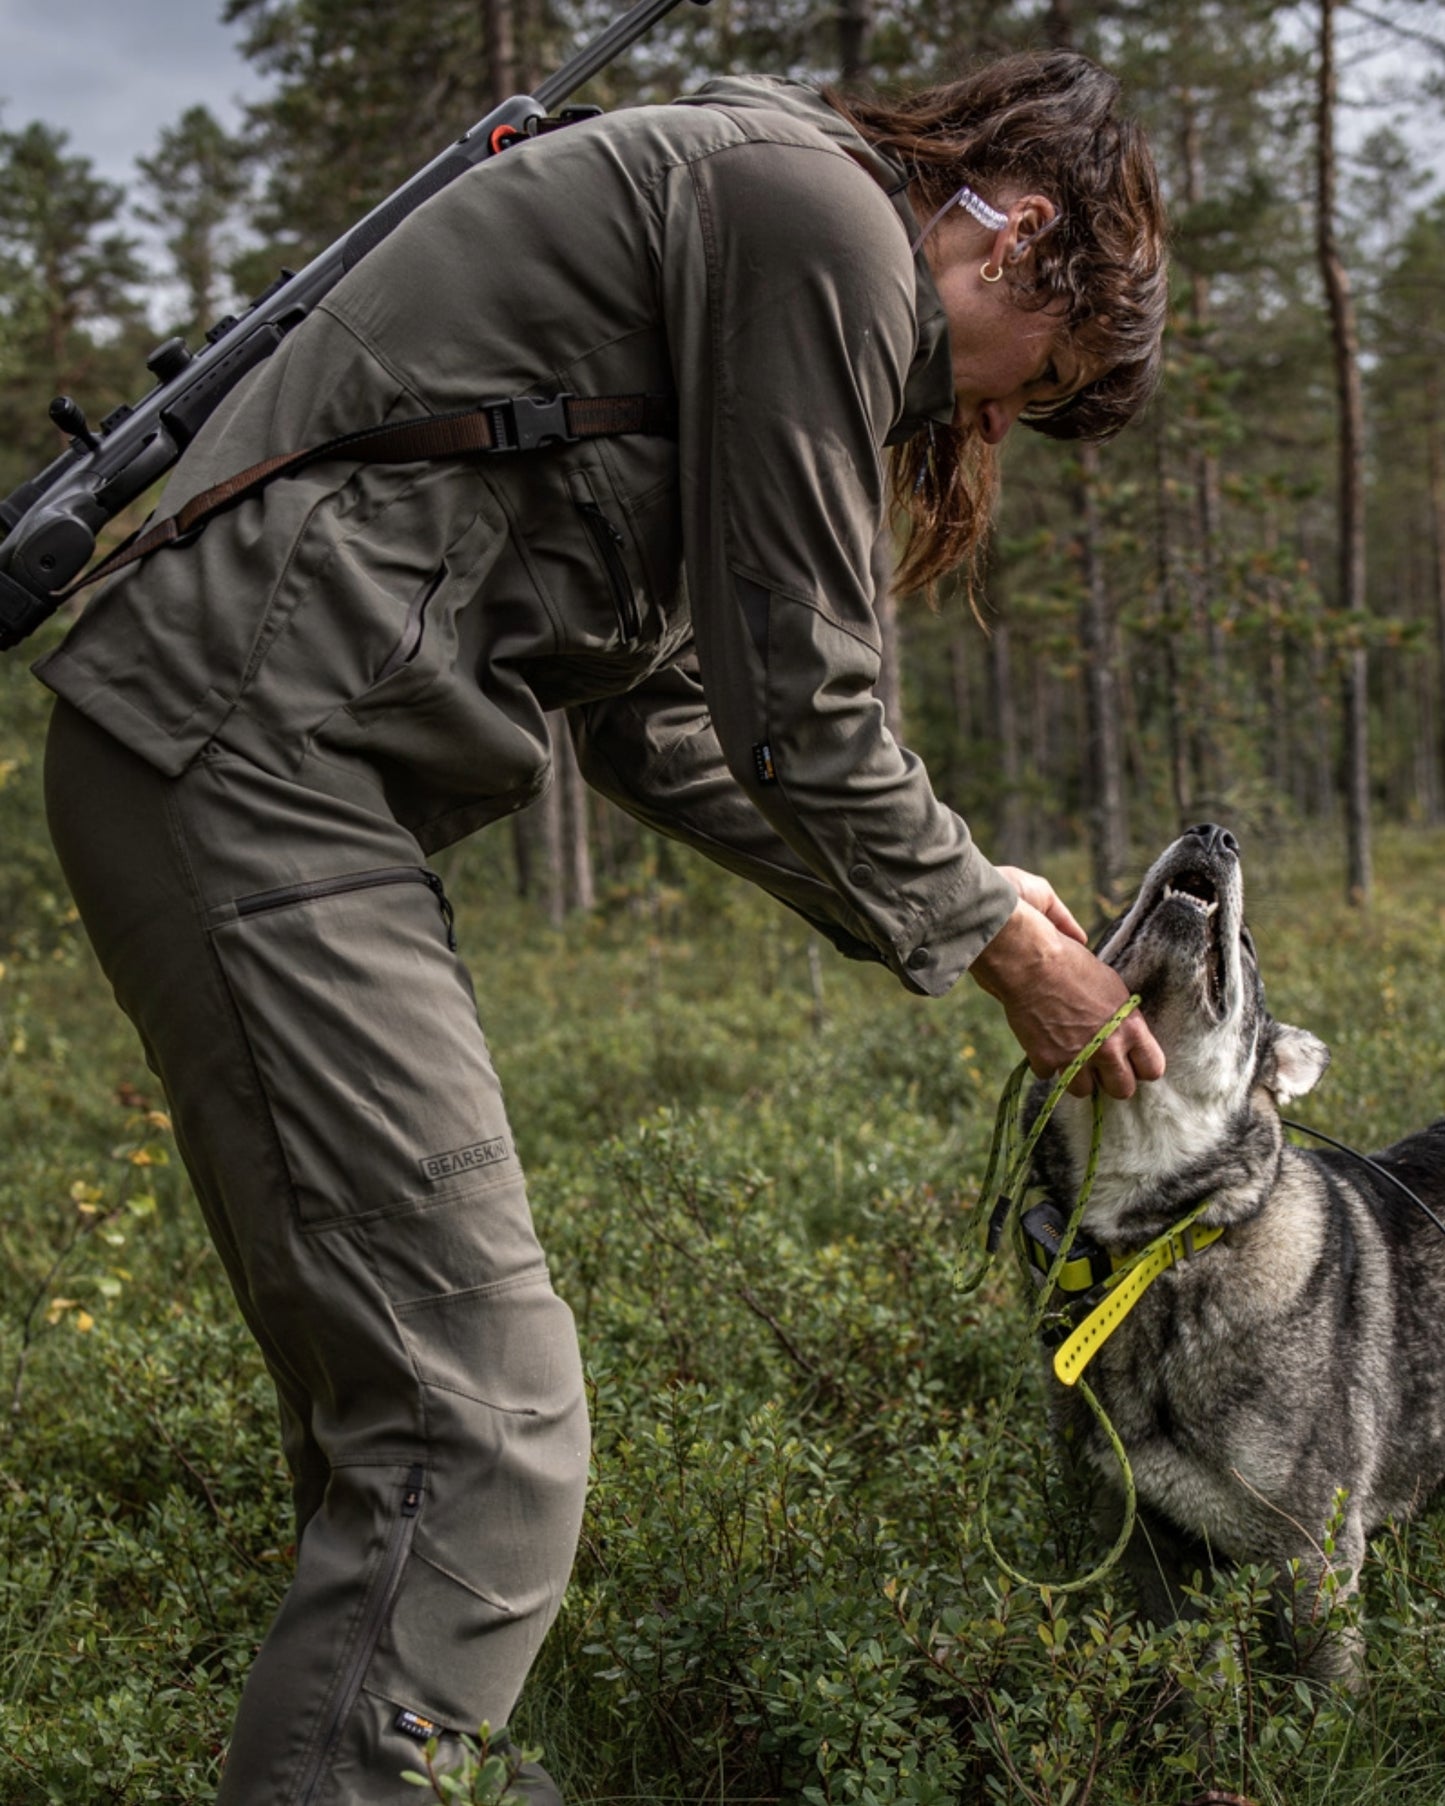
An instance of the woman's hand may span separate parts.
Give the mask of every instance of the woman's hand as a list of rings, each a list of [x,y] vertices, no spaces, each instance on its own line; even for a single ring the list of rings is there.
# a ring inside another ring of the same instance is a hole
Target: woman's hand
[[[969,969],[979,986],[1002,1003],[1009,1026],[1038,1077],[1051,1077],[1069,1063],[1130,995],[1117,975],[1089,952],[1084,931],[1045,878],[1010,867],[1000,868],[1021,893],[1018,908]],[[1088,1096],[1093,1089],[1095,1076],[1107,1094],[1120,1099],[1131,1097],[1139,1081],[1158,1079],[1166,1069],[1163,1052],[1137,1010],[1110,1036],[1069,1088],[1075,1095]]]
[[[1041,913],[1067,936],[1083,945],[1087,945],[1087,934],[1057,894],[1052,885],[1045,877],[1008,865],[1002,865],[997,868],[1014,886],[1023,900]]]

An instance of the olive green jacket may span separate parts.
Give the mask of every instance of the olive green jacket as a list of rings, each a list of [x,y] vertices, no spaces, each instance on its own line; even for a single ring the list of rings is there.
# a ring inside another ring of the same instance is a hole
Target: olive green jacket
[[[526,804],[549,780],[545,711],[565,707],[587,778],[626,809],[764,886],[820,925],[845,951],[882,959],[914,990],[944,992],[1004,922],[1017,898],[887,729],[873,692],[881,648],[873,601],[890,574],[881,446],[953,411],[946,327],[927,269],[912,255],[903,177],[812,91],[792,83],[730,78],[679,104],[633,109],[569,127],[479,166],[432,198],[365,258],[214,415],[171,478],[165,510],[257,460],[386,420],[466,408],[501,395],[675,395],[678,437],[622,436],[514,454],[406,466],[319,462],[216,518],[192,545],[155,554],[105,588],[64,643],[38,667],[45,682],[163,773],[178,774],[212,741],[288,775],[312,758],[384,767],[389,803],[428,851]]]

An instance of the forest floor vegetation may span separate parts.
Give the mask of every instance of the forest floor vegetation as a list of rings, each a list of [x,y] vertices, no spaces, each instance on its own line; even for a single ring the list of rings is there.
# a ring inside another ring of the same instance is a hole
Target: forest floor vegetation
[[[512,1733],[543,1754],[573,1802],[696,1806],[1188,1805],[1212,1789],[1266,1806],[1438,1806],[1445,1783],[1445,1511],[1375,1538],[1356,1611],[1366,1627],[1369,1684],[1355,1698],[1314,1691],[1270,1665],[1267,1574],[1206,1578],[1199,1623],[1160,1632],[1138,1624],[1121,1581],[1068,1599],[1007,1583],[978,1539],[979,1468],[1011,1370],[1032,1358],[1010,1282],[960,1297],[953,1271],[974,1223],[995,1100],[1015,1057],[994,1007],[967,985],[943,1002],[907,997],[883,971],[810,956],[808,929],[722,874],[668,856],[557,934],[510,896],[502,842],[487,835],[441,858],[558,1289],[578,1315],[595,1423],[595,1474],[576,1578]],[[7,671],[0,785],[5,850],[0,910],[0,1806],[187,1806],[211,1797],[235,1696],[294,1559],[272,1399],[174,1157],[163,1099],[97,974],[43,840],[37,776],[44,698]],[[1252,920],[1274,1012],[1323,1036],[1335,1053],[1307,1119],[1370,1150],[1440,1114],[1445,975],[1440,833],[1381,833],[1374,908],[1351,912],[1317,834],[1244,850]],[[1028,1385],[1000,1434],[992,1533],[1026,1572],[1067,1578],[1100,1553],[1058,1488],[1039,1385]],[[1068,896],[1078,866],[1049,867]]]

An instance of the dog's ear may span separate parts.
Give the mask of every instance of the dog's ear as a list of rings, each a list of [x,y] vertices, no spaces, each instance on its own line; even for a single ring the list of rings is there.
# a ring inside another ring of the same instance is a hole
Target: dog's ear
[[[1280,1107],[1309,1092],[1327,1069],[1331,1057],[1329,1047],[1308,1030],[1276,1022],[1271,1025],[1270,1042],[1261,1077],[1262,1082]]]

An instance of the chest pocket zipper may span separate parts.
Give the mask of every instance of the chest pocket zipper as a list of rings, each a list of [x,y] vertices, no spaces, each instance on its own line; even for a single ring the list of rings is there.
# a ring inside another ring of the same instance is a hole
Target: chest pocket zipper
[[[449,951],[457,952],[453,910],[440,877],[424,867],[401,866],[339,876],[334,878],[304,882],[249,895],[236,900],[234,906],[238,919],[353,892],[399,883],[423,883],[433,892],[442,915]]]
[[[640,636],[641,626],[636,597],[623,552],[626,541],[623,533],[595,501],[577,501],[576,506],[597,548],[605,570],[624,639],[633,642]]]

